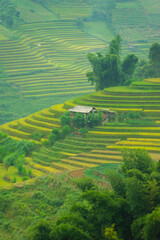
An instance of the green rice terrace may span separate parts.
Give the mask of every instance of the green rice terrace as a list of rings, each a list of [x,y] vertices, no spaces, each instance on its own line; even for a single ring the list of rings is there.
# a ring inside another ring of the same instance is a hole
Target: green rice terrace
[[[54,105],[48,108],[28,116],[28,117],[13,121],[2,125],[0,129],[11,137],[18,140],[26,139],[34,141],[37,146],[37,150],[33,152],[30,156],[26,158],[26,162],[27,168],[32,169],[35,176],[43,174],[67,172],[75,172],[79,170],[91,169],[102,164],[108,164],[112,165],[121,163],[122,159],[120,151],[125,148],[143,148],[148,150],[154,160],[158,160],[160,157],[160,129],[159,125],[160,119],[160,81],[159,77],[154,79],[146,79],[141,82],[134,82],[129,86],[111,87],[91,94],[78,97],[73,100],[67,101],[63,104]],[[51,147],[44,146],[43,142],[47,139],[53,128],[61,128],[61,124],[60,117],[72,107],[78,105],[93,106],[98,109],[107,108],[121,115],[131,113],[139,113],[142,118],[149,117],[153,120],[153,125],[151,126],[145,124],[133,125],[123,122],[119,123],[113,122],[107,122],[91,129],[84,136],[75,134],[67,136],[64,140],[58,141]],[[38,132],[44,136],[40,141],[35,141],[33,137],[35,132]],[[14,175],[14,168],[12,167],[8,173],[11,177]],[[4,168],[2,164],[0,168]]]
[[[0,63],[3,73],[0,79],[0,84],[7,86],[0,90],[0,124],[21,118],[55,104],[62,103],[68,99],[72,99],[85,93],[90,93],[95,90],[88,82],[86,78],[86,72],[90,70],[90,64],[86,57],[87,52],[104,52],[112,38],[119,32],[123,40],[122,56],[131,51],[139,57],[144,58],[148,57],[148,50],[150,45],[155,41],[159,40],[160,32],[158,22],[160,14],[160,2],[157,0],[140,0],[128,2],[117,2],[112,12],[111,19],[107,21],[94,17],[93,14],[95,6],[91,0],[83,1],[84,0],[71,1],[45,1],[45,5],[38,3],[42,1],[22,0],[12,1],[15,8],[20,14],[23,21],[12,30],[0,24]]]

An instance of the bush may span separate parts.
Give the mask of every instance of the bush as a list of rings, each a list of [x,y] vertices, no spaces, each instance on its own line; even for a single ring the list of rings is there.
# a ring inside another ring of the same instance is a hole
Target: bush
[[[11,182],[12,183],[16,183],[17,181],[16,177],[15,176]]]
[[[61,122],[62,126],[69,125],[70,125],[70,119],[71,121],[70,116],[70,112],[66,112],[61,116],[60,120],[61,118]]]
[[[79,131],[79,133],[83,135],[87,133],[89,130],[89,128],[80,128]]]
[[[62,140],[63,139],[71,132],[71,129],[69,125],[65,125],[62,129],[61,136]]]
[[[87,119],[86,120],[86,115],[80,113],[76,113],[73,118],[73,122],[74,124],[77,128],[81,128],[85,127]]]
[[[49,136],[49,145],[53,145],[55,142],[57,138],[55,134],[53,133],[52,132]]]
[[[31,136],[32,139],[39,141],[41,140],[42,137],[43,139],[44,134],[43,134],[39,132],[34,132]]]

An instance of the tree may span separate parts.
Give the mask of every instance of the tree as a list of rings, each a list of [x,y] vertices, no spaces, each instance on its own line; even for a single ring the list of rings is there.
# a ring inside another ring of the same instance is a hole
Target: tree
[[[133,54],[128,54],[125,58],[123,62],[122,63],[122,71],[126,74],[131,77],[134,72],[136,67],[136,63],[138,62],[138,57]]]
[[[159,77],[160,73],[160,44],[156,42],[155,44],[154,42],[150,48],[149,53],[149,57],[150,61],[153,66],[155,72],[155,76],[158,77]]]
[[[92,178],[88,177],[83,177],[85,178],[75,179],[74,182],[76,185],[77,186],[84,192],[88,190],[91,190],[96,189],[96,185],[94,180]]]
[[[120,35],[117,35],[110,43],[109,49],[106,55],[104,56],[100,53],[95,54],[91,53],[87,54],[88,59],[91,64],[93,71],[87,73],[86,75],[88,79],[88,81],[91,81],[92,85],[95,84],[96,88],[96,90],[102,90],[107,87],[120,85],[130,78],[132,78],[133,73],[135,69],[135,66],[138,60],[138,58],[133,54],[128,55],[125,59],[121,65],[121,61],[120,56],[121,44],[121,40]]]
[[[125,197],[126,191],[125,180],[124,176],[116,171],[110,171],[108,172],[107,170],[107,176],[112,186],[112,187],[116,193],[120,196]]]
[[[86,116],[83,114],[79,113],[75,113],[73,119],[72,118],[73,122],[77,128],[81,128],[86,126]]]
[[[97,240],[101,239],[101,238],[104,233],[105,228],[108,224],[110,226],[113,222],[116,210],[116,205],[115,196],[113,192],[105,191],[107,192],[102,192],[93,190],[89,190],[89,191],[84,192],[82,196],[85,200],[87,200],[90,205],[90,210],[88,215],[87,216],[87,221],[90,223],[92,223],[92,229],[90,232],[92,239]]]
[[[91,240],[91,239],[88,235],[87,233],[83,232],[80,228],[76,227],[73,225],[62,223],[60,224],[52,230],[51,235],[50,233],[51,240]],[[47,240],[49,239],[44,239]]]
[[[28,239],[31,240],[51,240],[50,236],[51,230],[51,228],[48,222],[42,221],[40,222],[35,226],[30,228],[29,227],[28,234]]]
[[[131,212],[132,212],[134,217],[139,217],[143,216],[148,212],[149,208],[147,193],[145,184],[141,181],[139,180],[135,177],[131,177],[126,179],[126,194],[127,200],[130,206]]]
[[[159,207],[157,208],[151,213],[146,215],[145,219],[145,223],[143,229],[143,239],[146,240],[159,240],[160,238],[160,209]]]
[[[70,125],[70,119],[71,121],[70,116],[70,112],[66,112],[61,116],[60,120],[61,119],[62,126],[69,125]]]
[[[16,152],[14,153],[13,153],[9,155],[4,158],[3,162],[6,168],[6,172],[7,172],[9,167],[11,166],[15,166],[14,165],[16,161],[18,156],[17,152]]]
[[[120,54],[121,46],[121,42],[122,40],[119,34],[114,38],[116,39],[113,39],[110,43],[109,50],[109,54],[113,54],[119,56]]]
[[[129,170],[134,168],[142,172],[143,173],[151,173],[154,167],[154,163],[148,152],[144,149],[127,149],[122,151],[123,161],[124,162],[122,168],[123,172],[125,173]]]
[[[26,175],[27,173],[25,168],[24,167],[25,159],[25,155],[20,155],[16,161],[15,163],[15,167],[18,169],[18,173],[21,175]]]

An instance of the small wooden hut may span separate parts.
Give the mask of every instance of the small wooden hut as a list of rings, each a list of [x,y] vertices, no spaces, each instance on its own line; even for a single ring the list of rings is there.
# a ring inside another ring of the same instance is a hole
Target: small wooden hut
[[[79,113],[86,114],[86,115],[90,113],[97,112],[96,108],[87,106],[76,106],[68,110],[71,114],[71,117],[73,117],[75,113]]]

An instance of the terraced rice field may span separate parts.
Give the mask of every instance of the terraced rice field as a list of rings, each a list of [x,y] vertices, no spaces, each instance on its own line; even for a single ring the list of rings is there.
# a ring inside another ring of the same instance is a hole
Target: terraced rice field
[[[122,3],[117,3],[112,18],[113,25],[115,29],[122,37],[125,42],[123,46],[123,52],[124,56],[129,50],[133,52],[138,56],[143,58],[148,56],[148,50],[151,44],[156,41],[159,42],[160,32],[159,28],[160,6],[160,2],[156,0],[151,1],[142,0],[138,1],[133,1]]]
[[[120,164],[122,160],[120,151],[127,147],[132,149],[141,147],[149,151],[152,157],[157,161],[160,157],[160,129],[158,123],[160,120],[160,99],[159,95],[160,91],[159,85],[160,79],[147,79],[142,82],[135,83],[128,87],[120,87],[108,88],[102,91],[68,101],[64,104],[55,105],[22,119],[2,125],[1,130],[8,133],[11,136],[17,139],[28,139],[34,141],[39,146],[37,151],[33,153],[31,158],[27,160],[27,164],[34,169],[47,173],[53,172],[74,171],[95,167],[101,164],[114,163]],[[94,106],[98,108],[107,108],[122,113],[130,111],[135,112],[139,111],[144,115],[152,117],[157,123],[156,127],[139,126],[119,125],[115,126],[107,125],[96,127],[88,132],[84,137],[80,136],[69,136],[64,140],[56,142],[52,148],[48,148],[41,145],[43,141],[47,138],[49,134],[54,127],[61,128],[60,117],[69,108],[76,105],[81,105]],[[41,141],[35,141],[32,134],[36,132],[42,133],[42,137]],[[148,83],[151,86],[148,90]]]
[[[33,97],[52,96],[60,94],[66,94],[86,92],[92,92],[93,89],[86,80],[85,74],[90,68],[86,55],[88,51],[105,48],[105,44],[101,41],[84,33],[78,29],[74,21],[61,21],[57,21],[44,23],[35,23],[22,25],[19,27],[18,34],[20,34],[20,40],[0,42],[1,60],[4,70],[9,76],[4,80],[17,86],[21,89],[23,96],[28,98]]]

